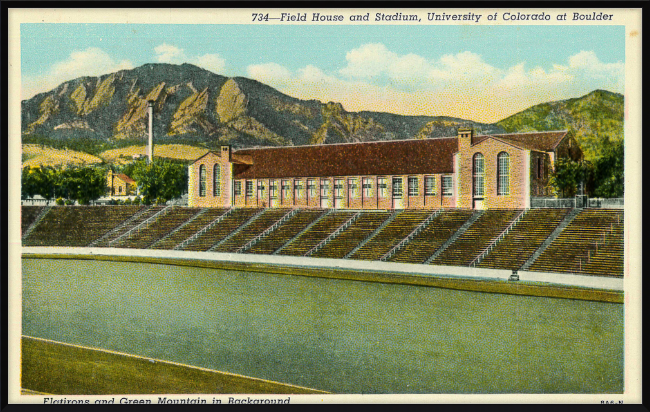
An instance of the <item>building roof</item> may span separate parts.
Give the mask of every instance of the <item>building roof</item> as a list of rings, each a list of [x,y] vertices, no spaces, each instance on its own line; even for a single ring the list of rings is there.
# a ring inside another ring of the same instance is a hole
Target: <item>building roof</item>
[[[124,181],[126,183],[132,184],[136,184],[136,182],[128,176],[124,174],[116,174],[118,175],[114,175]]]
[[[512,145],[523,149],[539,151],[553,151],[568,133],[567,129],[562,131],[540,132],[521,133],[501,134],[490,135]]]
[[[442,138],[321,145],[279,147],[237,150],[233,155],[249,155],[253,164],[233,164],[235,178],[267,178],[312,177],[373,175],[444,173],[453,173],[453,155],[458,149],[458,137]]]

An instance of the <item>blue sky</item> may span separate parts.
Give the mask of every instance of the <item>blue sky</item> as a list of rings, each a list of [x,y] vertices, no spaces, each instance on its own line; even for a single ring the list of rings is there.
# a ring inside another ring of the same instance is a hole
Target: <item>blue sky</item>
[[[254,25],[43,24],[21,24],[21,63],[23,99],[51,89],[62,82],[84,75],[94,76],[153,62],[192,63],[223,75],[255,78],[295,97],[341,102],[347,110],[377,110],[408,114],[450,115],[481,121],[494,121],[539,102],[579,96],[597,88],[624,93],[624,26],[455,26],[399,25],[392,26]]]

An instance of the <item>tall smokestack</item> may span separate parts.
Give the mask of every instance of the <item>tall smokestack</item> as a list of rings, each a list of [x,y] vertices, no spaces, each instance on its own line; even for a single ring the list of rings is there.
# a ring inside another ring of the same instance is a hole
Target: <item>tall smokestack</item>
[[[149,100],[147,105],[148,109],[148,163],[151,164],[153,160],[153,108],[154,100]]]

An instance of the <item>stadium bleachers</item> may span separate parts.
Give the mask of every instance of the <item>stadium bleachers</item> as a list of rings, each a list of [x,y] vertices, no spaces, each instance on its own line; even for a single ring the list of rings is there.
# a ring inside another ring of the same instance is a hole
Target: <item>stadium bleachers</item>
[[[158,217],[145,227],[136,229],[131,234],[112,244],[112,247],[125,248],[132,248],[145,249],[174,229],[189,219],[201,210],[197,208],[173,207],[168,212]]]
[[[21,235],[24,235],[26,231],[29,227],[36,219],[45,208],[45,206],[21,206]]]
[[[624,269],[624,242],[623,209],[529,209],[503,238],[498,241],[481,260],[474,261],[513,221],[521,210],[487,210],[469,226],[469,220],[475,211],[464,209],[441,210],[418,229],[418,233],[390,256],[385,255],[424,222],[433,211],[405,210],[390,218],[392,211],[368,211],[305,209],[299,210],[256,243],[249,245],[250,241],[284,217],[292,209],[200,208],[122,205],[118,206],[53,206],[40,220],[39,215],[45,208],[41,206],[22,206],[21,217],[24,246],[116,247],[131,248],[176,249],[199,251],[239,252],[291,256],[309,256],[379,261],[385,256],[388,262],[464,266],[474,263],[479,268],[521,270],[523,265],[533,271],[586,274],[602,276],[622,276]],[[314,248],[352,218],[351,224],[314,252]],[[457,237],[445,250],[439,249],[457,233]],[[144,227],[140,224],[166,209]],[[464,233],[457,232],[465,223],[467,227]],[[540,247],[550,242],[542,253]],[[248,250],[240,249],[247,244]]]
[[[529,270],[534,271],[561,272],[587,274],[602,274],[610,276],[623,276],[622,252],[623,244],[622,228],[617,228],[623,225],[623,211],[611,209],[583,209],[573,220],[530,266]],[[604,266],[597,267],[600,261]]]
[[[260,212],[260,209],[244,208],[239,208],[233,210],[229,215],[217,224],[184,247],[181,250],[198,251],[207,251],[214,245],[229,235],[235,230],[241,226],[255,215]]]
[[[623,275],[624,271],[624,233],[623,224],[617,224],[612,226],[612,231],[606,235],[605,243],[597,248],[582,267],[581,273],[605,276],[614,276],[618,277]]]
[[[486,246],[504,230],[522,210],[494,210],[487,210],[461,235],[439,255],[430,263],[434,265],[443,265],[466,266],[470,264]]]
[[[110,233],[99,241],[94,244],[95,247],[112,247],[115,239],[116,241],[118,238],[164,209],[166,206],[150,206],[143,208],[139,206],[118,206],[121,207],[131,207],[138,208],[138,213],[132,213],[124,222],[124,224],[116,226],[115,230]]]
[[[27,237],[22,243],[26,246],[87,246],[93,241],[113,229],[141,209],[141,206],[109,206],[105,207],[85,206],[54,206]]]
[[[299,233],[320,216],[323,214],[323,210],[314,210],[304,209],[299,211],[293,216],[245,252],[247,253],[264,254],[271,254]]]
[[[387,225],[363,246],[350,256],[351,259],[368,260],[378,260],[408,235],[426,219],[433,212],[425,210],[406,210],[397,215],[394,220]]]
[[[457,210],[444,210],[429,223],[425,229],[416,236],[401,249],[391,257],[387,261],[405,263],[422,263],[428,259],[451,236],[472,216],[473,211],[469,210],[455,209]]]
[[[374,231],[390,216],[390,212],[384,211],[364,211],[351,225],[330,241],[322,248],[311,255],[312,257],[331,258],[343,258],[349,253],[361,242]]]
[[[291,209],[277,208],[269,208],[264,211],[257,219],[214,249],[215,252],[236,252],[237,250],[245,245],[255,237],[271,226],[289,212]]]
[[[217,208],[207,208],[202,214],[169,236],[157,242],[150,247],[153,249],[165,249],[169,250],[173,249],[187,239],[207,225],[225,213],[227,209]]]
[[[334,211],[326,216],[308,230],[303,233],[290,244],[281,250],[278,254],[282,255],[303,256],[343,224],[349,220],[357,212],[341,211],[343,212]]]
[[[530,209],[523,217],[512,229],[486,256],[477,266],[480,267],[500,269],[518,270],[534,253],[559,225],[571,209]]]

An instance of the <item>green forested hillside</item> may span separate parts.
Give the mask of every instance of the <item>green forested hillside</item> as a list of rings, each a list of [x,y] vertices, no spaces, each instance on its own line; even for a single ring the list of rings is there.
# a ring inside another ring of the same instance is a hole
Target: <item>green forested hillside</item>
[[[496,123],[508,132],[520,132],[554,130],[572,130],[584,153],[587,160],[595,160],[601,156],[608,144],[622,141],[624,137],[624,99],[623,95],[602,90],[596,90],[584,96],[560,101],[539,104],[513,115]]]

